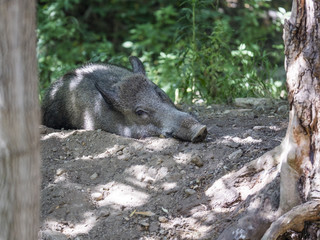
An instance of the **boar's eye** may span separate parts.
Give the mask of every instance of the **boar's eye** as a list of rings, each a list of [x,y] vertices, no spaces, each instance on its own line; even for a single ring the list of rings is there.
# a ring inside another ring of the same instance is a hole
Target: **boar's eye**
[[[146,118],[148,115],[148,113],[140,108],[137,108],[135,112],[136,114],[137,115],[141,117]]]

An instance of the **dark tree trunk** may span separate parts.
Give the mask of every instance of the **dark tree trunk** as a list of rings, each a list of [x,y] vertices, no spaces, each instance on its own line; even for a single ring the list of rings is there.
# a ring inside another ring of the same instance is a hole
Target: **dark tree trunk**
[[[0,31],[1,35],[0,40],[0,239],[20,239],[37,239],[39,227],[40,179],[39,129],[38,85],[37,78],[36,45],[35,6],[35,1],[9,0],[0,0]]]

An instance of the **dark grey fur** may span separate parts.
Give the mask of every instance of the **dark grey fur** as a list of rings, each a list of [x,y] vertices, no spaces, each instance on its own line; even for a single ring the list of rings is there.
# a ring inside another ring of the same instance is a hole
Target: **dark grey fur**
[[[157,86],[147,79],[144,67],[141,61],[136,57],[129,57],[132,67],[132,71],[119,66],[98,64],[89,64],[64,75],[64,76],[52,84],[45,95],[42,106],[42,110],[43,124],[49,127],[60,129],[60,128],[71,129],[99,129],[125,136],[139,138],[162,135],[175,137],[185,140],[194,142],[203,140],[206,136],[207,131],[206,126],[202,125],[189,114],[178,110],[167,95]]]

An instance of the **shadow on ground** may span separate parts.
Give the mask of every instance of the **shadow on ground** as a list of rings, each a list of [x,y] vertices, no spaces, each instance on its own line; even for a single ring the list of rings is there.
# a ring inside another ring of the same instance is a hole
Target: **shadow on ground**
[[[139,140],[121,137],[101,131],[67,130],[57,130],[41,127],[42,163],[42,201],[40,239],[75,239],[79,240],[94,239],[215,239],[228,225],[251,207],[243,202],[265,188],[261,185],[257,188],[249,188],[255,179],[248,177],[244,186],[249,186],[240,193],[225,184],[223,177],[227,174],[233,174],[246,164],[279,144],[284,136],[287,123],[287,114],[278,113],[279,104],[274,102],[271,107],[262,110],[250,107],[243,108],[215,105],[207,107],[196,106],[191,109],[201,121],[208,126],[209,133],[205,142],[194,144],[173,139],[149,138]]]

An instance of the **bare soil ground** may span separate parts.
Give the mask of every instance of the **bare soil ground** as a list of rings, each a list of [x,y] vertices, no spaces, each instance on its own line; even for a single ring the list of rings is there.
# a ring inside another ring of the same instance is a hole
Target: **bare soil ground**
[[[245,196],[227,190],[222,186],[219,192],[219,184],[223,185],[222,176],[239,170],[247,163],[280,144],[286,130],[288,113],[286,102],[269,101],[244,104],[240,107],[223,105],[197,106],[183,106],[184,110],[192,112],[203,123],[208,126],[208,136],[204,142],[194,144],[173,139],[154,138],[138,139],[126,138],[98,130],[94,131],[76,130],[55,130],[41,126],[42,181],[41,202],[41,228],[38,239],[55,240],[70,239],[74,240],[127,239],[216,239],[221,232],[247,210],[242,203],[250,196],[250,192]],[[248,186],[256,180],[248,178]]]

